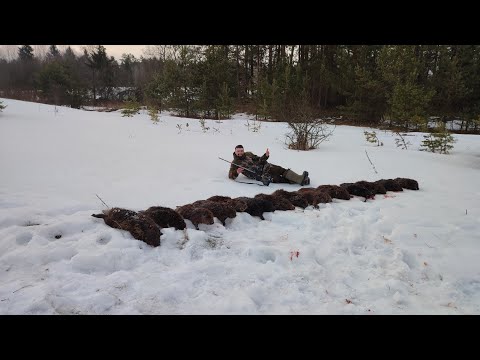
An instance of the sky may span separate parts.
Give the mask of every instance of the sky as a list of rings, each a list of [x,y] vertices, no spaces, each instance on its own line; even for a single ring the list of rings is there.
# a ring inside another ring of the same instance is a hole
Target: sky
[[[140,56],[145,55],[144,50],[148,45],[103,45],[106,49],[108,56],[114,56],[118,61],[124,53],[129,53],[133,54],[136,58],[140,58]],[[17,57],[18,49],[18,45],[0,45],[0,58],[5,58],[10,60]],[[34,49],[34,54],[43,53],[48,51],[49,45],[31,45]],[[78,55],[82,54],[84,45],[71,45],[74,50]],[[69,45],[57,45],[62,52]]]
[[[114,56],[117,60],[121,58],[124,53],[129,53],[133,54],[136,58],[140,58],[140,56],[144,55],[143,51],[147,45],[103,45],[106,49],[107,54],[110,56]],[[73,45],[76,51],[81,52],[82,45]]]
[[[0,98],[6,106],[0,117],[0,314],[455,314],[480,314],[480,191],[480,136],[454,134],[457,141],[449,156],[419,151],[423,133],[410,133],[408,150],[396,148],[394,134],[378,130],[377,135],[384,145],[379,147],[366,142],[363,127],[337,126],[330,140],[307,152],[290,150],[285,146],[286,123],[262,122],[257,132],[252,131],[252,117],[238,113],[229,120],[218,121],[207,120],[203,130],[198,120],[176,117],[163,112],[157,125],[143,112],[128,119],[117,112],[96,112]],[[162,229],[161,246],[154,248],[132,237],[130,233],[107,226],[103,220],[90,216],[109,207],[121,207],[137,211],[153,206],[175,207],[217,195],[234,197],[270,193],[278,189],[297,190],[300,186],[291,184],[271,184],[267,187],[240,183],[227,179],[229,165],[217,158],[230,159],[237,143],[260,156],[269,147],[271,162],[299,172],[310,171],[311,187],[327,184],[404,177],[417,180],[421,189],[380,195],[366,202],[357,197],[321,205],[320,209],[306,208],[264,214],[265,221],[242,212],[222,225],[216,218],[214,225],[201,225],[197,231],[187,219],[187,230]],[[376,174],[366,155],[375,166]]]

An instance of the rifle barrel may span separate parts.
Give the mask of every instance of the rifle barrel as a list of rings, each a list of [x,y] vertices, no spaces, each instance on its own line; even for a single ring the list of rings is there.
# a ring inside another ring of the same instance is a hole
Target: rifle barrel
[[[257,174],[253,171],[249,169],[229,161],[220,157],[218,158],[229,163],[243,169],[248,171],[256,175]]]

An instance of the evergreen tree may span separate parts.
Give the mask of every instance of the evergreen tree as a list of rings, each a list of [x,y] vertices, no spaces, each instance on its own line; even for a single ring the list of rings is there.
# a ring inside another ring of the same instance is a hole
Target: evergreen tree
[[[69,45],[65,51],[64,55],[63,56],[64,60],[68,62],[72,62],[76,60],[77,58],[77,57],[71,47]]]
[[[27,90],[32,90],[34,86],[34,74],[38,71],[40,64],[34,56],[33,52],[33,48],[29,45],[23,45],[18,48],[18,53],[19,57],[18,61],[15,61],[14,64],[13,72],[11,75],[12,87],[21,90],[22,98],[24,100],[32,101],[36,97],[33,92]]]
[[[225,111],[225,106],[230,107],[231,103],[230,98],[234,96],[237,92],[235,89],[235,69],[234,64],[229,62],[228,56],[229,52],[228,47],[211,45],[204,49],[202,60],[196,64],[196,69],[193,80],[194,85],[198,90],[200,103],[203,111],[208,114],[213,110],[216,119],[222,116],[220,112]]]
[[[370,132],[366,131],[364,131],[364,134],[367,142],[374,144],[375,144],[378,146],[379,146],[383,145],[377,137],[376,132],[374,131]]]
[[[152,80],[146,85],[145,94],[145,99],[149,105],[156,108],[161,112],[164,106],[164,102],[173,89],[171,78],[173,74],[171,69],[176,65],[173,62],[167,61],[169,65],[164,66],[162,70],[154,74]]]
[[[426,135],[424,135],[424,139],[421,146],[422,147],[421,151],[425,151],[436,152],[443,154],[448,154],[450,150],[454,147],[453,144],[456,141],[448,131],[442,131]]]
[[[386,46],[380,51],[379,58],[380,69],[386,86],[388,106],[386,112],[390,119],[390,124],[400,125],[405,127],[408,131],[412,126],[415,130],[427,124],[429,104],[435,91],[420,83],[421,75],[423,71],[422,63],[419,59],[414,46]]]
[[[86,48],[84,51],[84,56],[86,60],[85,64],[91,69],[92,77],[92,87],[94,104],[96,103],[97,97],[97,90],[100,95],[108,96],[109,90],[108,88],[111,87],[113,80],[112,64],[115,60],[112,58],[108,58],[105,47],[101,45],[97,45],[92,51],[88,52]]]
[[[55,62],[45,65],[41,71],[37,74],[37,86],[47,98],[48,101],[52,102],[56,105],[62,105],[67,103],[67,91],[72,88],[72,85],[70,77],[65,68],[62,64]]]
[[[55,59],[59,57],[60,57],[60,53],[56,45],[50,45],[48,54],[46,55],[49,57]]]
[[[383,119],[387,106],[386,87],[382,79],[378,64],[378,59],[381,46],[375,45],[360,46],[359,45],[345,47],[345,55],[341,57],[342,62],[341,65],[344,76],[342,90],[345,100],[346,106],[339,105],[339,109],[344,111],[359,123],[368,124],[377,124]]]
[[[126,77],[124,84],[126,86],[133,86],[134,82],[134,70],[138,62],[134,55],[130,54],[122,54],[122,57],[120,61],[120,66],[123,72],[125,73]]]
[[[218,96],[217,103],[218,115],[217,119],[222,118],[230,118],[230,116],[232,112],[232,101],[227,83],[225,81],[222,88],[222,89],[219,95]]]
[[[274,89],[273,84],[269,84],[268,78],[264,78],[258,82],[257,86],[256,95],[256,109],[257,109],[256,113],[258,118],[265,120],[271,116],[272,108],[272,96]]]
[[[465,109],[468,94],[468,90],[466,85],[462,68],[457,54],[453,51],[451,47],[443,46],[438,48],[436,66],[432,74],[432,82],[436,90],[436,93],[432,100],[432,110],[437,115],[442,115],[442,118],[449,119],[457,117]]]
[[[32,46],[28,45],[23,45],[18,48],[18,52],[19,58],[21,61],[28,61],[33,59],[34,55]]]
[[[184,46],[180,46],[178,49],[178,56],[174,66],[169,66],[169,77],[173,80],[171,89],[172,91],[169,99],[174,108],[177,109],[182,116],[190,117],[194,117],[197,111],[195,101],[198,96],[198,89],[195,85],[194,80],[194,69],[196,65],[197,53],[197,49],[192,47]]]
[[[462,78],[466,88],[466,93],[464,105],[462,110],[460,116],[465,122],[465,130],[469,130],[472,125],[475,129],[478,125],[478,119],[480,116],[480,45],[458,45],[458,53],[459,65],[461,69]]]
[[[421,86],[410,83],[403,84],[398,83],[394,85],[393,93],[388,102],[390,106],[390,116],[394,119],[397,124],[402,124],[406,130],[411,130],[413,126],[414,131],[420,129],[422,130],[426,129],[428,120],[427,109],[433,93],[432,91],[427,91],[423,88]]]
[[[132,117],[140,112],[140,104],[135,97],[132,97],[132,98],[124,102],[126,107],[121,110],[121,112],[123,117]]]

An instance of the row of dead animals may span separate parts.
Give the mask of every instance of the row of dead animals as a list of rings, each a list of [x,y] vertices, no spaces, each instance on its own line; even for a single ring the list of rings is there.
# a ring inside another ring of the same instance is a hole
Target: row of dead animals
[[[103,218],[105,223],[111,227],[129,231],[135,239],[141,240],[152,246],[160,246],[161,229],[172,227],[179,230],[186,229],[185,219],[189,220],[198,229],[198,224],[214,224],[214,216],[225,225],[226,218],[235,218],[237,212],[245,212],[264,220],[263,213],[278,210],[294,210],[296,206],[304,209],[311,204],[314,208],[318,208],[318,204],[332,202],[332,198],[347,200],[354,196],[364,197],[365,201],[374,198],[375,194],[384,194],[388,191],[400,191],[404,189],[418,190],[419,186],[416,180],[404,178],[384,179],[373,182],[361,181],[354,183],[346,183],[339,185],[322,185],[316,188],[302,188],[297,191],[288,191],[281,189],[275,191],[271,194],[257,194],[254,198],[242,197],[232,198],[225,196],[213,196],[205,200],[201,200],[178,207],[174,210],[170,208],[157,206],[151,207],[146,210],[137,212],[120,208],[105,209],[102,214],[91,214],[97,218]]]

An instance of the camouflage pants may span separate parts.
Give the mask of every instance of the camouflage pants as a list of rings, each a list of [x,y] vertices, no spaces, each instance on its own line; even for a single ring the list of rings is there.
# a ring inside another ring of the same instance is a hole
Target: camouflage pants
[[[283,174],[288,170],[280,166],[268,163],[264,166],[263,170],[263,174],[267,174],[271,176],[272,178],[272,182],[275,183],[293,183],[285,178],[284,179]]]

